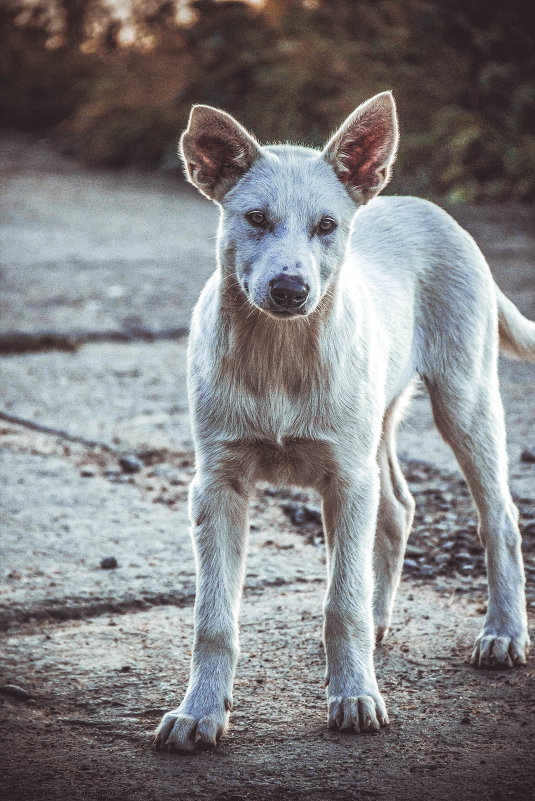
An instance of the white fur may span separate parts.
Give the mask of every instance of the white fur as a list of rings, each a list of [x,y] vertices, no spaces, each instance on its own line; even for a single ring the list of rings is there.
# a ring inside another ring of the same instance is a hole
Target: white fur
[[[207,284],[193,313],[189,352],[189,391],[198,470],[190,491],[190,510],[198,576],[191,678],[182,705],[165,715],[156,733],[157,746],[192,752],[197,744],[214,745],[227,726],[238,650],[238,613],[247,543],[247,504],[256,480],[316,487],[322,495],[328,562],[324,633],[329,726],[356,731],[377,730],[389,721],[373,667],[374,630],[380,640],[388,629],[415,507],[395,456],[395,429],[414,376],[422,376],[429,390],[437,426],[458,457],[479,511],[479,534],[487,550],[489,597],[487,618],[473,653],[474,665],[507,667],[525,662],[528,646],[523,570],[516,511],[508,491],[504,425],[497,378],[498,314],[506,346],[525,358],[535,358],[535,328],[497,291],[484,258],[471,237],[437,206],[415,198],[378,198],[361,205],[382,188],[394,161],[397,136],[393,101],[389,92],[372,99],[349,118],[322,153],[292,146],[262,148],[227,115],[205,106],[194,110],[182,146],[191,181],[221,204],[217,270]],[[299,314],[281,318],[270,300],[270,280],[289,273],[306,283],[310,292]],[[385,127],[384,139],[364,171],[353,154],[357,140],[365,145],[377,125]],[[253,209],[265,209],[269,226],[255,231],[246,215]],[[336,220],[336,231],[325,236],[315,227],[324,214]]]

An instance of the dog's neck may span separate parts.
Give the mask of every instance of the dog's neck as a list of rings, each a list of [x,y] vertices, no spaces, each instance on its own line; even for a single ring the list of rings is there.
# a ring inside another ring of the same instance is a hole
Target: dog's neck
[[[221,271],[220,312],[227,322],[224,348],[229,358],[223,358],[224,370],[232,373],[233,380],[244,385],[254,394],[265,394],[267,386],[271,389],[283,389],[290,397],[297,397],[312,390],[321,378],[322,362],[320,351],[320,340],[321,332],[332,313],[332,303],[331,294],[310,316],[294,319],[277,319],[252,305],[245,295],[233,273]]]

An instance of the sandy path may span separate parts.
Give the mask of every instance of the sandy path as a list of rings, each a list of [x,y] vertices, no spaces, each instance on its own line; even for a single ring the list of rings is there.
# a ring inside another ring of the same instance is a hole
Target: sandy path
[[[405,464],[418,505],[418,518],[390,638],[377,652],[378,681],[389,702],[392,725],[376,737],[343,736],[325,729],[321,624],[324,554],[318,526],[293,524],[281,509],[289,497],[261,489],[251,509],[251,544],[241,621],[242,645],[231,730],[216,751],[185,758],[152,751],[149,736],[163,712],[178,701],[186,683],[190,650],[194,568],[188,536],[185,499],[193,467],[184,381],[185,338],[149,343],[136,340],[139,329],[155,333],[186,326],[192,305],[213,263],[214,209],[172,178],[134,174],[91,174],[52,154],[42,142],[0,137],[1,202],[7,212],[0,226],[0,335],[91,332],[97,340],[72,352],[48,351],[0,358],[0,411],[137,455],[141,470],[128,475],[112,453],[0,420],[2,539],[0,557],[1,684],[20,685],[29,695],[21,700],[0,691],[0,797],[6,801],[230,799],[401,799],[526,799],[534,797],[535,665],[512,672],[477,673],[466,662],[484,613],[485,589],[471,509],[450,454],[433,429],[426,397],[417,397],[400,438],[400,450],[431,465]],[[477,236],[500,286],[535,319],[535,241],[532,209],[465,209],[456,215]],[[530,622],[535,623],[535,466],[519,461],[522,448],[535,446],[534,409],[535,368],[504,361],[500,373],[508,423],[512,486],[521,508],[530,588]],[[459,558],[441,567],[433,542],[449,541]],[[110,333],[135,330],[130,344],[110,342]],[[115,556],[117,569],[100,569],[102,557]],[[293,496],[295,503],[310,502],[306,496]]]

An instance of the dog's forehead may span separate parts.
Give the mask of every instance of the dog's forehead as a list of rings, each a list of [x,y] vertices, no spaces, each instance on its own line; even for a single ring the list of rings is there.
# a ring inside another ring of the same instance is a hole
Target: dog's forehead
[[[234,189],[229,192],[225,204],[228,208],[238,212],[254,209],[268,210],[271,215],[280,219],[296,214],[302,218],[304,222],[323,214],[331,213],[341,217],[352,216],[355,211],[355,205],[331,167],[318,151],[308,148],[290,145],[276,145],[262,148],[262,157],[258,159]]]

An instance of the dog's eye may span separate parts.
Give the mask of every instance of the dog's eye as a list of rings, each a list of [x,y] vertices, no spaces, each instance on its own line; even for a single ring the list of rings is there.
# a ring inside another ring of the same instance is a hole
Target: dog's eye
[[[266,225],[267,219],[265,214],[261,211],[257,210],[254,210],[249,212],[245,215],[248,221],[253,225],[257,227],[262,227]]]
[[[336,227],[336,222],[332,218],[328,217],[322,218],[317,227],[318,232],[323,234],[332,232]]]

